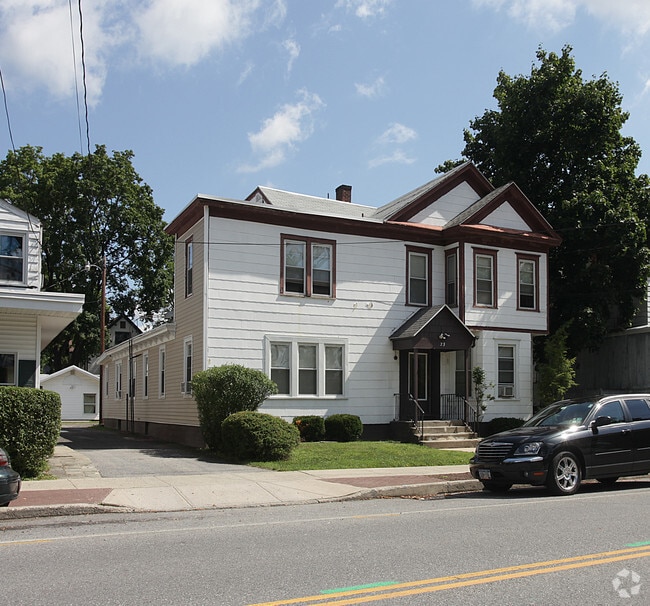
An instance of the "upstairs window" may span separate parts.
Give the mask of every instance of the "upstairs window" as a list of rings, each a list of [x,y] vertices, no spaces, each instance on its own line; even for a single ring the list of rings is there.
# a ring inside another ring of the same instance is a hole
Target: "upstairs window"
[[[475,276],[474,285],[474,300],[476,306],[487,307],[496,307],[496,251],[480,251],[476,250],[474,254],[474,272]]]
[[[446,251],[445,262],[445,282],[446,286],[445,295],[445,303],[452,308],[458,306],[458,277],[457,252],[455,251]]]
[[[282,235],[282,244],[281,290],[282,294],[292,294],[310,296],[334,297],[335,285],[334,275],[335,257],[335,243],[331,241],[286,236]]]
[[[535,311],[539,309],[538,298],[538,258],[528,256],[518,255],[518,308],[524,310],[530,310]]]
[[[185,296],[188,297],[193,294],[193,243],[192,239],[188,239],[185,244]]]
[[[422,249],[407,249],[407,303],[411,305],[426,306],[430,304],[430,283],[431,251]]]
[[[24,283],[24,237],[20,235],[4,234],[0,234],[0,281],[5,282],[13,282]]]

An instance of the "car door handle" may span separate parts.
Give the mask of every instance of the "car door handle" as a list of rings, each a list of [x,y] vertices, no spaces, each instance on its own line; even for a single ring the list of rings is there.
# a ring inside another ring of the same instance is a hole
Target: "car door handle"
[[[622,428],[621,433],[625,435],[627,434],[630,434],[631,432],[631,430],[629,429],[623,429]]]

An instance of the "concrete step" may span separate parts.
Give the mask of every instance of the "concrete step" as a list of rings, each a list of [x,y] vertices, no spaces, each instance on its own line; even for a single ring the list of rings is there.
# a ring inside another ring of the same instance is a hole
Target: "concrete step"
[[[443,449],[466,448],[475,448],[480,440],[477,438],[470,438],[466,439],[434,439],[430,440],[426,439],[421,441],[422,445],[430,448]]]
[[[427,432],[425,431],[422,435],[422,439],[426,440],[441,439],[448,440],[471,439],[478,438],[474,432],[465,431],[461,432],[451,433]]]

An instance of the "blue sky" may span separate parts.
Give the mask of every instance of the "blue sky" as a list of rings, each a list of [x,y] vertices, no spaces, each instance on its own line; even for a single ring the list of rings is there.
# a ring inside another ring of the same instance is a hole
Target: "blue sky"
[[[86,0],[82,2],[90,145],[105,144],[109,150],[133,150],[135,167],[170,220],[198,193],[242,199],[260,185],[331,198],[339,184],[350,184],[354,203],[379,206],[435,177],[434,168],[445,160],[458,158],[463,147],[462,132],[473,118],[496,105],[492,95],[500,69],[512,75],[529,74],[538,46],[559,53],[565,44],[571,44],[577,64],[587,78],[606,73],[619,84],[630,117],[623,132],[635,138],[645,152],[639,170],[650,174],[650,3],[646,0]],[[80,61],[78,0],[2,0],[0,7],[0,61],[14,146],[40,145],[46,154],[87,151]],[[3,111],[0,115],[0,153],[2,158],[11,147],[8,124]]]

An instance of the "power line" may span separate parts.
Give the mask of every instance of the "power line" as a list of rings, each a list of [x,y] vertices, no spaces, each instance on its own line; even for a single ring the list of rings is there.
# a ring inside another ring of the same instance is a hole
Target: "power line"
[[[69,8],[70,31],[71,35],[72,51],[73,64],[75,88],[75,96],[77,112],[78,128],[80,146],[80,150],[83,154],[83,147],[81,119],[79,96],[78,79],[76,58],[73,17],[72,0],[68,0]]]
[[[86,62],[85,64],[85,47],[83,33],[83,23],[82,0],[78,0],[78,8],[80,24],[81,57],[82,71],[82,78],[84,94],[83,97],[84,101],[85,115],[86,135],[88,155],[90,155],[90,141],[89,118],[87,95]]]
[[[2,90],[3,95],[5,112],[8,128],[11,145],[15,154],[15,147],[13,137],[8,107],[7,98],[2,71],[0,68],[0,82]]]

